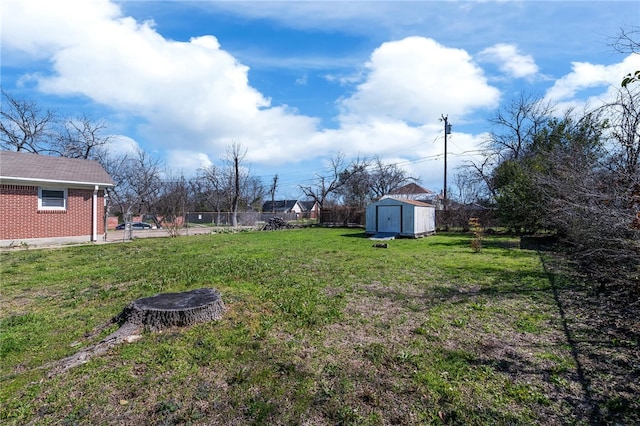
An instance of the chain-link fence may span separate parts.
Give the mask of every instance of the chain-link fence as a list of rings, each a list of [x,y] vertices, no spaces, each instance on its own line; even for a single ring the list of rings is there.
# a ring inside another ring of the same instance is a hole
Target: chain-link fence
[[[252,212],[236,212],[237,226],[258,226],[265,223],[272,217],[279,217],[288,222],[292,222],[306,219],[303,214],[291,213],[274,213]],[[200,225],[227,226],[232,226],[232,212],[189,212],[185,215],[187,226]]]
[[[325,226],[361,227],[365,225],[365,211],[359,208],[347,207],[330,207],[322,210],[320,216],[320,223]]]

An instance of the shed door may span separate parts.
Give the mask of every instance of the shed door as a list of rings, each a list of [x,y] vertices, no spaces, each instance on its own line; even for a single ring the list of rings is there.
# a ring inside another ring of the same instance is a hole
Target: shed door
[[[378,232],[401,232],[401,206],[378,206],[378,222],[377,227]]]

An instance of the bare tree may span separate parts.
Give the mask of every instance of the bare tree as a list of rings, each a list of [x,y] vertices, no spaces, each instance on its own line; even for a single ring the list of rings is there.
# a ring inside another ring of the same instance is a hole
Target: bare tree
[[[94,121],[85,115],[75,118],[60,120],[55,112],[48,110],[44,110],[34,101],[19,99],[2,90],[2,105],[0,125],[1,145],[3,149],[67,157],[71,158],[96,159],[103,157],[102,151],[109,141],[109,137],[105,135],[106,125],[104,121]]]
[[[360,171],[360,167],[356,163],[349,166],[345,165],[344,153],[339,153],[334,157],[330,159],[330,167],[328,175],[324,175],[316,174],[313,185],[299,185],[299,189],[303,192],[303,194],[317,202],[322,211],[328,198],[348,182],[351,176]]]
[[[620,53],[640,53],[640,26],[630,26],[628,27],[621,27],[619,33],[615,37],[611,37],[611,41],[610,46],[616,51]]]
[[[518,161],[529,152],[537,134],[545,127],[553,112],[553,106],[549,103],[529,95],[522,94],[500,110],[496,111],[494,115],[489,121],[493,128],[483,147],[484,155],[481,161],[472,161],[461,168],[461,177],[465,177],[476,186],[481,183],[485,184],[487,194],[494,199],[498,196],[494,174],[495,170],[505,161]]]
[[[52,144],[51,151],[60,156],[74,158],[81,158],[85,159],[94,158],[100,158],[101,152],[108,143],[110,138],[102,134],[106,128],[106,124],[104,121],[96,122],[84,115],[75,119],[66,119],[62,124],[61,128]]]
[[[272,184],[269,192],[271,197],[272,213],[275,212],[275,194],[277,189],[278,179],[278,175],[276,174],[273,178]]]
[[[619,90],[615,100],[606,104],[596,111],[607,124],[607,136],[613,151],[612,156],[615,168],[621,173],[627,183],[635,184],[640,178],[640,88],[633,88],[627,87]]]
[[[185,216],[187,206],[189,202],[189,196],[190,190],[188,182],[182,174],[178,177],[174,177],[170,176],[163,181],[162,188],[154,207],[154,213],[162,217],[163,227],[171,237],[175,237],[179,236],[183,225],[181,218]]]
[[[543,128],[551,116],[553,109],[552,104],[528,95],[520,95],[517,99],[513,100],[503,109],[497,111],[489,121],[495,128],[486,144],[490,153],[497,156],[501,159],[509,159],[518,160],[527,150],[529,145],[533,143],[535,135]]]
[[[46,153],[53,134],[53,127],[56,122],[56,114],[49,110],[43,110],[36,102],[28,100],[22,100],[14,97],[1,89],[2,101],[3,107],[0,112],[0,130],[2,149],[35,153]]]
[[[369,177],[371,196],[371,201],[375,200],[408,183],[417,181],[418,178],[410,176],[396,164],[386,164],[379,157],[375,157],[373,164],[369,171]]]
[[[228,147],[222,166],[211,165],[198,170],[196,181],[198,204],[207,209],[218,212],[218,222],[220,222],[220,215],[222,211],[231,211],[232,226],[238,226],[237,213],[245,207],[251,209],[257,208],[261,205],[265,192],[264,186],[260,179],[251,175],[250,170],[244,162],[246,152],[241,149],[240,145],[234,143]]]
[[[246,150],[243,151],[240,144],[233,142],[227,149],[227,155],[226,160],[228,164],[227,171],[227,178],[230,183],[231,213],[231,224],[234,228],[238,225],[237,216],[238,209],[241,196],[241,167],[247,152]]]
[[[248,209],[257,210],[261,208],[266,191],[263,182],[257,177],[252,175],[247,168],[246,175],[241,181],[242,182],[241,189],[241,202],[245,202]]]
[[[220,221],[220,215],[224,208],[226,196],[225,191],[225,180],[221,169],[212,164],[212,165],[202,168],[198,170],[198,182],[201,183],[198,190],[205,206],[206,209],[210,208],[218,214],[218,224]]]
[[[125,213],[131,205],[129,201],[132,197],[127,180],[127,171],[130,159],[127,155],[104,154],[99,161],[103,166],[105,170],[111,177],[115,184],[114,187],[107,188],[108,197],[106,197],[108,203],[107,208],[109,212],[115,205],[120,213]]]
[[[138,150],[134,155],[122,155],[106,157],[102,160],[106,170],[117,185],[109,190],[109,199],[120,207],[120,212],[125,215],[129,215],[133,213],[146,214],[154,214],[154,220],[157,225],[161,225],[160,220],[156,217],[154,212],[158,198],[161,193],[162,187],[161,175],[162,171],[162,165],[161,161],[152,157],[142,150]]]
[[[365,208],[367,203],[371,200],[371,187],[372,183],[371,176],[368,170],[369,164],[368,160],[358,158],[339,174],[340,182],[340,187],[335,191],[342,199],[342,205],[356,208],[361,210]]]
[[[459,168],[454,178],[458,192],[457,197],[454,197],[457,201],[463,204],[470,204],[477,203],[482,205],[486,204],[491,195],[481,173],[464,166]]]
[[[625,28],[623,26],[617,36],[612,38],[611,46],[616,52],[627,54],[629,53],[640,54],[640,26],[632,26]],[[624,89],[630,84],[640,82],[640,70],[636,70],[629,73],[623,78],[621,85]]]
[[[538,186],[545,194],[546,217],[551,226],[569,246],[577,265],[603,286],[614,281],[624,281],[637,275],[640,262],[640,229],[636,229],[633,225],[639,206],[634,206],[632,192],[640,174],[636,174],[630,181],[623,164],[619,163],[617,152],[603,153],[605,147],[612,149],[610,143],[604,143],[602,136],[604,128],[592,115],[587,115],[584,119],[566,133],[568,144],[564,146],[556,146],[544,152],[547,170],[535,176]]]
[[[152,214],[156,224],[160,225],[160,219],[156,216],[155,205],[161,192],[162,186],[161,176],[162,172],[162,162],[139,149],[137,153],[132,159],[127,175],[128,184],[130,187],[134,196],[133,200],[139,207],[141,214]]]

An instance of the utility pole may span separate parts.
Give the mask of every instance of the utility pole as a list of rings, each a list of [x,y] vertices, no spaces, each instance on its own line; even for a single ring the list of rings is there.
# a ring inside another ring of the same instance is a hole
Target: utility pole
[[[447,211],[447,135],[451,133],[451,124],[448,123],[448,116],[441,115],[440,121],[444,121],[444,179],[443,202],[443,209]]]
[[[272,209],[272,213],[275,213],[275,193],[277,189],[278,175],[276,174],[273,178],[273,180],[270,192],[271,193]]]

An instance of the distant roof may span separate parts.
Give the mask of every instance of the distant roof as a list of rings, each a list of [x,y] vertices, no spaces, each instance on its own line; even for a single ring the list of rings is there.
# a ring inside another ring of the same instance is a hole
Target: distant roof
[[[302,201],[299,201],[300,205],[302,206],[305,211],[309,211],[313,209],[315,206],[317,202],[314,200],[306,200]]]
[[[277,211],[284,211],[292,209],[299,200],[275,200],[274,202],[268,201],[263,204],[262,211],[266,212],[274,210]]]
[[[9,151],[0,151],[0,179],[8,181],[30,181],[72,184],[113,186],[114,182],[99,162],[92,160],[70,158]]]
[[[424,188],[419,185],[415,183],[410,183],[408,184],[389,192],[390,195],[416,195],[429,194],[433,194],[434,192],[428,189]]]

